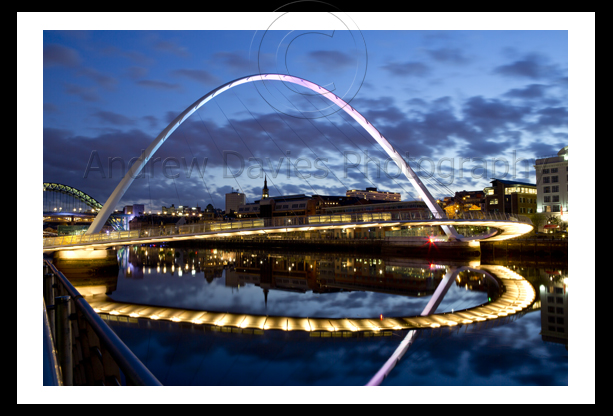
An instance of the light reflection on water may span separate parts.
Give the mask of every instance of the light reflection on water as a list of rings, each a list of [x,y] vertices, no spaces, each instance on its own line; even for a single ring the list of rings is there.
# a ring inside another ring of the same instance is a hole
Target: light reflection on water
[[[287,255],[159,248],[131,247],[119,252],[120,268],[116,288],[109,296],[118,301],[256,314],[341,317],[360,316],[398,316],[419,315],[448,267],[459,264],[429,264],[413,260],[337,255]],[[406,332],[395,332],[393,336],[374,338],[314,338],[303,332],[266,331],[262,336],[217,332],[202,326],[140,319],[137,323],[107,322],[164,385],[364,385],[396,349]],[[526,278],[537,290],[537,303],[543,307],[502,326],[467,326],[443,331],[423,330],[383,384],[391,385],[568,385],[568,278],[566,269],[516,266],[508,266]],[[487,284],[475,273],[464,273],[452,286],[437,311],[441,312],[471,307],[488,301]]]
[[[434,264],[416,260],[375,258],[362,255],[290,255],[216,250],[134,246],[118,251],[120,268],[116,290],[110,295],[114,301],[201,310],[275,316],[348,318],[367,317],[420,315],[450,266],[443,264]],[[480,275],[466,272],[460,275],[437,310],[441,312],[468,308],[488,302],[488,290],[493,288],[492,283]]]

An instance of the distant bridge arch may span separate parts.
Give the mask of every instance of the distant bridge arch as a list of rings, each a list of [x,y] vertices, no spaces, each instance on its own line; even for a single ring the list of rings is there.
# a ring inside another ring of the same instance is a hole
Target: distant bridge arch
[[[103,205],[97,200],[86,193],[75,188],[64,184],[44,182],[43,185],[43,192],[54,192],[64,194],[70,196],[83,203],[99,214],[99,211],[103,210]],[[116,230],[123,230],[124,228],[121,220],[111,215],[110,214],[102,224],[103,226],[106,222]]]
[[[144,157],[137,160],[129,170],[113,192],[86,233],[91,234],[99,233],[107,219],[112,213],[116,205],[145,165],[156,151],[179,126],[196,111],[208,101],[232,87],[250,82],[261,81],[277,81],[288,82],[303,86],[321,95],[331,101],[348,114],[355,120],[370,134],[397,165],[421,196],[435,218],[445,218],[445,214],[419,178],[402,157],[383,135],[363,116],[346,102],[328,90],[314,83],[295,76],[280,74],[257,74],[240,78],[225,84],[211,91],[196,101],[172,121],[157,137],[144,152]],[[460,239],[461,237],[453,227],[444,225],[443,229],[448,236],[453,239]]]

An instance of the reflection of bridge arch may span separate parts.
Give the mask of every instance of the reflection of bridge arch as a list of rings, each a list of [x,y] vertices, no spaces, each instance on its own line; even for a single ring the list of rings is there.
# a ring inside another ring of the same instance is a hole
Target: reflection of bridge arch
[[[282,74],[258,74],[240,78],[225,84],[211,91],[195,102],[172,121],[157,137],[144,152],[144,157],[139,159],[132,166],[108,199],[101,211],[85,234],[94,234],[100,232],[104,223],[113,211],[116,205],[145,165],[152,156],[173,132],[177,128],[198,109],[211,99],[232,87],[250,82],[261,81],[277,81],[288,82],[302,86],[315,92],[330,100],[355,120],[370,134],[397,165],[421,196],[435,218],[445,218],[444,212],[431,195],[423,183],[393,146],[386,139],[368,120],[342,99],[326,89],[316,84],[301,78]],[[452,226],[442,225],[443,230],[451,238],[459,238],[459,235]]]
[[[64,194],[72,197],[81,202],[82,202],[97,212],[103,208],[103,205],[94,198],[84,192],[73,187],[57,183],[47,183],[43,182],[43,192],[54,192]],[[124,228],[121,219],[109,214],[108,220],[102,223],[103,226],[106,222],[116,230],[123,230]]]
[[[515,315],[527,312],[535,299],[536,293],[533,287],[524,277],[505,267],[482,265],[478,268],[462,267],[450,270],[422,314],[418,316],[358,318],[313,318],[259,315],[202,310],[174,308],[163,306],[117,302],[108,297],[90,298],[88,302],[98,314],[118,315],[135,318],[172,321],[232,329],[232,328],[250,331],[258,330],[262,331],[269,330],[298,331],[327,333],[331,332],[368,333],[387,331],[451,328],[459,326],[474,325],[497,320],[508,320]],[[493,279],[500,285],[501,295],[495,300],[463,310],[451,312],[435,313],[436,307],[459,272],[468,270],[484,274]]]

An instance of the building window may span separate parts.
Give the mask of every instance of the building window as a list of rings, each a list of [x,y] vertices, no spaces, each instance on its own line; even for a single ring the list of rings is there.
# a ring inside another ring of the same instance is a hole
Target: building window
[[[549,193],[551,192],[551,188],[548,186],[546,187],[544,187],[544,193]]]
[[[544,196],[544,202],[547,203],[551,202],[551,196]]]
[[[558,176],[552,176],[552,183],[558,183]]]
[[[551,168],[551,173],[556,173],[558,172],[558,168]]]
[[[554,195],[553,198],[553,202],[559,202],[559,195]]]
[[[548,169],[543,169],[543,174],[549,174],[550,172],[550,170]]]
[[[552,212],[560,212],[560,205],[553,205]]]
[[[498,204],[498,199],[496,198],[492,199],[490,199],[489,203],[490,205],[494,205]]]
[[[547,177],[543,177],[543,183],[550,183],[550,178],[548,175]]]
[[[552,186],[552,192],[559,192],[559,185],[554,185],[556,186]]]

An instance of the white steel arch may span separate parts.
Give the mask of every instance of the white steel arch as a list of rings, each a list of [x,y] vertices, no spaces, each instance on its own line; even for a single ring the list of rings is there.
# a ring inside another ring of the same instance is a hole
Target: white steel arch
[[[144,152],[144,159],[139,159],[132,166],[108,199],[85,234],[92,234],[99,233],[107,219],[114,210],[116,205],[150,158],[177,128],[198,109],[211,99],[232,87],[250,82],[261,81],[277,81],[288,82],[303,86],[325,97],[342,109],[354,119],[374,138],[401,170],[421,196],[435,218],[445,218],[444,212],[436,202],[423,183],[401,156],[380,132],[363,116],[346,102],[328,90],[314,83],[295,76],[279,74],[258,74],[240,78],[227,83],[208,93],[195,102],[172,121],[157,137]],[[462,237],[451,226],[441,226],[450,239],[458,239]]]

